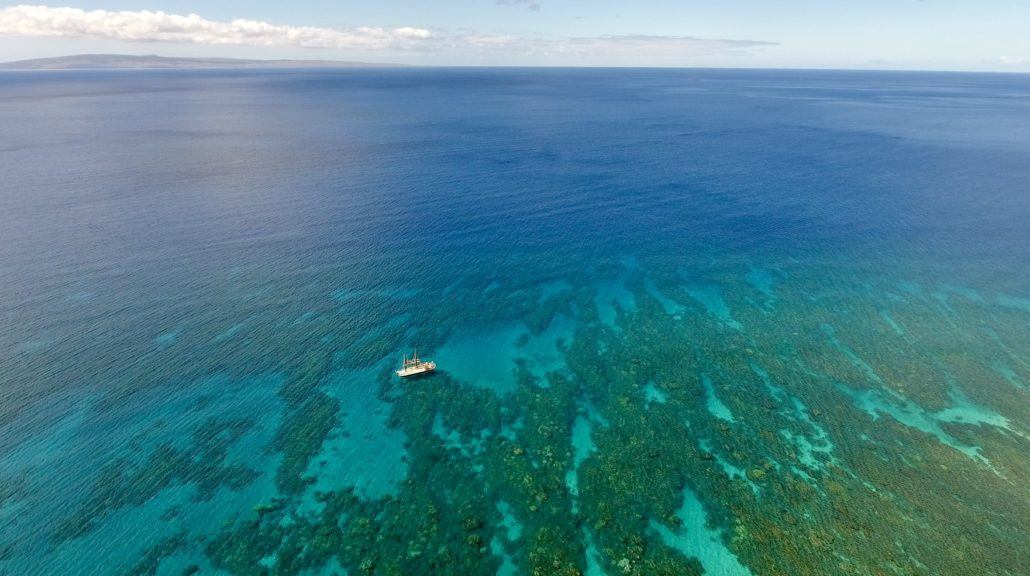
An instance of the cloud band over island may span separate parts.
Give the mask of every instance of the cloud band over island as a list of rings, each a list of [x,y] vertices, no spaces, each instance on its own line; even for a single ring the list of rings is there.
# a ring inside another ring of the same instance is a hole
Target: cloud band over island
[[[17,5],[0,8],[0,35],[28,37],[52,37],[146,43],[188,44],[218,46],[290,47],[312,49],[412,52],[468,51],[474,53],[506,52],[520,54],[544,54],[574,57],[607,52],[614,58],[646,56],[663,59],[725,53],[738,53],[775,44],[765,41],[697,38],[688,36],[634,35],[612,35],[548,38],[506,34],[486,34],[468,30],[450,31],[411,26],[391,28],[375,27],[359,27],[344,29],[309,26],[293,26],[248,19],[221,21],[207,19],[197,14],[173,14],[160,11],[111,11],[35,5]]]
[[[390,29],[369,27],[341,30],[318,27],[277,25],[256,20],[236,19],[226,22],[208,20],[196,14],[180,15],[156,11],[125,11],[85,10],[69,7],[17,5],[0,9],[0,34],[26,36],[89,38],[135,42],[158,42],[221,45],[290,46],[309,48],[343,48],[386,49],[408,42],[431,38],[430,30],[411,27],[403,27]]]

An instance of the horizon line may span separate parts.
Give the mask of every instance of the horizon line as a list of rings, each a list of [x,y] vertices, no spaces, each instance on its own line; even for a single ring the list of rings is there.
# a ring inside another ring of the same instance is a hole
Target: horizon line
[[[185,71],[229,71],[248,72],[267,71],[311,71],[318,70],[342,72],[347,71],[432,69],[448,69],[489,70],[494,69],[527,70],[680,70],[778,72],[845,72],[868,73],[950,74],[1028,76],[1030,71],[963,69],[874,68],[845,68],[812,66],[808,67],[746,66],[713,66],[695,65],[673,66],[625,65],[612,66],[598,65],[558,65],[478,64],[440,64],[376,63],[355,61],[349,66],[272,66],[262,67],[256,66],[192,67],[188,66],[174,67],[142,66],[56,68],[6,68],[5,65],[19,63],[26,60],[0,62],[0,73],[31,73],[161,71],[166,72]],[[302,59],[242,59],[215,57],[195,57],[199,59],[207,58],[248,62],[306,62]]]

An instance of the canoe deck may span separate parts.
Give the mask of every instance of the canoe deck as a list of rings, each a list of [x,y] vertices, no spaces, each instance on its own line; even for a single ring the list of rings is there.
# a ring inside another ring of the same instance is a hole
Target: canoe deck
[[[436,362],[426,361],[428,362],[421,362],[411,365],[407,365],[403,368],[395,372],[399,377],[404,378],[430,373],[436,370]]]

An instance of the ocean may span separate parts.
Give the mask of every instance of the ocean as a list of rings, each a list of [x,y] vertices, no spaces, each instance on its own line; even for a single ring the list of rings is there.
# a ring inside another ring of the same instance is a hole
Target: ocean
[[[728,70],[411,68],[355,70],[0,72],[0,575],[373,574],[608,574],[1020,574],[1030,565],[1030,131],[1030,75]],[[414,348],[440,366],[432,376],[402,381],[392,373]]]

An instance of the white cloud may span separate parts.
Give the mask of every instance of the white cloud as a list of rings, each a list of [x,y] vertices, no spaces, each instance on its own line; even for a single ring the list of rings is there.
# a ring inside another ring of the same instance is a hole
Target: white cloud
[[[998,63],[999,63],[1005,66],[1019,66],[1025,64],[1026,62],[1023,58],[1017,57],[1012,57],[1007,55],[1003,55],[998,59]]]
[[[631,53],[645,53],[657,50],[667,53],[674,53],[693,56],[745,51],[756,48],[775,45],[770,42],[747,40],[710,39],[682,36],[624,35],[611,35],[607,36],[569,38],[564,49],[575,52],[590,53],[613,51],[624,54]]]
[[[580,65],[686,65],[711,56],[740,56],[772,43],[744,40],[708,39],[685,36],[630,35],[585,37],[545,37],[510,34],[487,34],[472,30],[445,30],[410,27],[391,28],[363,27],[348,29],[282,25],[247,19],[224,21],[209,20],[197,14],[180,15],[156,11],[126,11],[84,10],[76,8],[18,5],[0,9],[0,35],[162,43],[179,43],[216,46],[242,45],[247,46],[344,50],[366,54],[373,51],[390,51],[409,59],[424,59],[437,62],[491,64],[495,63]],[[535,2],[507,0],[507,3],[529,6]]]
[[[196,14],[180,15],[148,11],[124,11],[116,12],[101,10],[86,11],[78,8],[19,5],[0,9],[0,34],[23,36],[89,38],[137,42],[159,42],[216,45],[287,46],[315,48],[352,49],[384,49],[401,47],[429,39],[432,35],[428,29],[405,27],[391,29],[367,27],[345,30],[316,27],[277,25],[260,21],[241,19],[224,22],[208,20]]]
[[[709,39],[685,36],[611,35],[587,37],[536,38],[513,35],[484,35],[471,32],[450,35],[448,40],[451,45],[462,46],[481,55],[496,54],[522,54],[549,57],[562,62],[573,62],[589,61],[593,63],[620,65],[630,63],[662,65],[678,65],[697,58],[714,56],[745,55],[756,49],[775,45],[775,43],[749,40]]]

